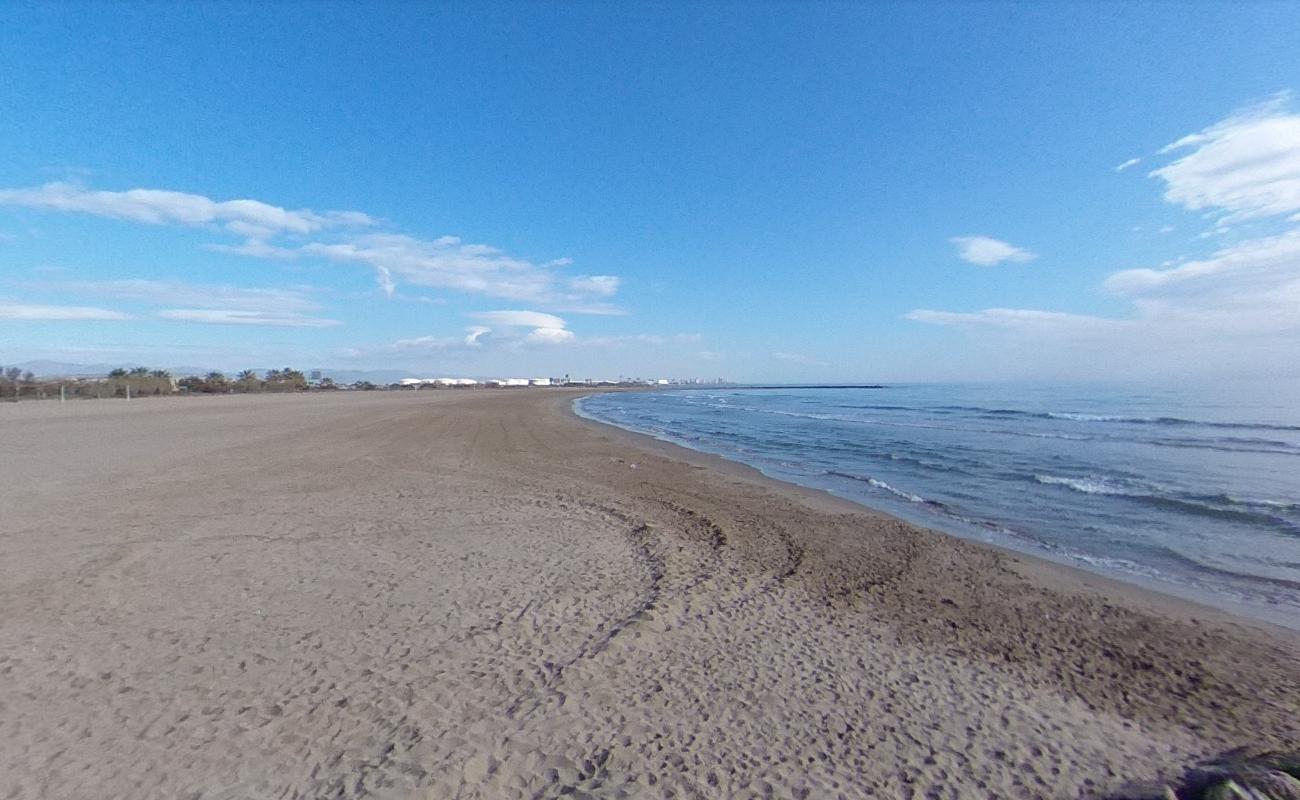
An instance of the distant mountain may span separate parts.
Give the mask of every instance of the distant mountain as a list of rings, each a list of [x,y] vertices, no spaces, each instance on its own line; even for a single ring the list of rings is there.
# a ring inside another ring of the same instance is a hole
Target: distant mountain
[[[107,364],[76,364],[46,360],[32,360],[13,365],[26,371],[30,371],[39,378],[78,377],[91,377],[105,374],[118,366]]]

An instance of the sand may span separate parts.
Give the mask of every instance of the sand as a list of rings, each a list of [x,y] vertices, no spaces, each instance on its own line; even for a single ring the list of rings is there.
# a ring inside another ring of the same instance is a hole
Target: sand
[[[1296,635],[918,528],[723,462],[572,417],[565,391],[441,391],[35,403],[0,407],[0,798],[1068,797],[1100,795],[1128,778],[1157,778],[1194,758],[1246,743],[1294,746],[1300,739],[1300,649]]]

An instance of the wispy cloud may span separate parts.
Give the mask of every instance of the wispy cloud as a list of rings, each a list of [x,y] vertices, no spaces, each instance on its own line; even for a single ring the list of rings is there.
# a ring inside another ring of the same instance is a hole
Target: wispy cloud
[[[309,234],[328,227],[373,225],[375,221],[367,215],[353,211],[329,211],[320,213],[306,209],[291,210],[250,199],[216,201],[202,195],[166,190],[140,188],[123,191],[92,190],[72,183],[54,182],[37,187],[0,190],[0,204],[69,212],[76,212],[155,225],[172,224],[191,226],[222,224],[234,234],[262,239],[280,233]]]
[[[1131,158],[1121,163],[1114,168],[1114,172],[1122,172],[1141,163],[1141,158]]]
[[[1035,253],[994,238],[980,235],[954,237],[949,240],[958,247],[958,256],[965,261],[982,266],[991,266],[1006,262],[1027,262],[1037,257]]]
[[[72,183],[57,182],[35,187],[0,189],[0,204],[52,211],[79,213],[146,224],[210,227],[242,238],[239,243],[211,242],[207,250],[267,260],[317,259],[362,265],[372,270],[379,288],[388,296],[395,296],[401,284],[445,289],[506,299],[577,313],[607,314],[622,313],[610,300],[620,289],[620,278],[609,274],[581,275],[565,274],[571,259],[561,258],[538,262],[509,254],[491,245],[467,243],[454,236],[423,238],[403,233],[366,231],[379,224],[375,218],[358,211],[293,210],[249,198],[220,201],[201,195],[162,189],[94,190]]]
[[[338,320],[322,318],[287,312],[283,313],[237,309],[170,309],[157,312],[159,318],[172,321],[207,324],[296,328],[317,328],[332,327],[341,324]]]
[[[340,321],[311,315],[321,307],[310,298],[311,290],[304,287],[282,288],[258,288],[211,284],[201,284],[170,280],[123,279],[92,281],[76,280],[34,281],[22,285],[28,288],[67,294],[139,301],[157,306],[174,306],[155,312],[154,317],[178,322],[250,326],[318,328],[338,326]],[[62,317],[66,319],[80,319],[84,317]]]
[[[0,304],[0,320],[47,321],[92,321],[97,320],[116,321],[133,319],[129,314],[102,308],[78,306],[48,305],[10,305]]]
[[[1072,332],[1105,328],[1115,325],[1117,321],[1100,317],[1042,310],[1003,308],[991,308],[973,312],[956,312],[925,309],[919,309],[906,313],[905,318],[914,321],[946,326],[969,328],[997,328],[1039,331],[1050,330]]]
[[[1245,220],[1300,212],[1300,115],[1286,111],[1291,95],[1284,92],[1264,103],[1244,109],[1198,132],[1184,137],[1165,147],[1161,154],[1183,152],[1187,153],[1166,166],[1153,170],[1150,175],[1165,181],[1164,197],[1168,202],[1196,211],[1209,210],[1218,216],[1220,224],[1229,224]]]
[[[803,354],[783,351],[778,351],[771,354],[772,358],[780,361],[807,366],[827,366],[826,362],[815,359]]]
[[[667,335],[642,333],[638,334],[591,337],[585,337],[580,340],[582,344],[592,347],[601,347],[618,348],[628,345],[642,344],[658,347],[668,345],[698,344],[703,338],[699,333],[681,333]]]
[[[589,295],[599,297],[611,297],[618,292],[620,285],[620,277],[608,275],[596,275],[594,276],[580,276],[569,280],[568,284],[571,290],[579,295]]]
[[[309,298],[310,290],[302,287],[290,288],[254,288],[215,284],[204,284],[170,280],[121,279],[117,280],[83,281],[77,280],[33,282],[27,285],[33,288],[85,295],[134,300],[163,305],[279,312],[298,312],[316,310],[320,306]]]
[[[308,256],[367,265],[374,270],[381,288],[389,295],[394,293],[399,282],[419,286],[452,290],[556,307],[563,306],[578,313],[602,313],[617,312],[606,301],[618,291],[619,279],[614,276],[578,276],[566,279],[557,271],[567,264],[567,260],[539,263],[509,255],[489,245],[466,243],[452,235],[429,240],[402,234],[369,234],[338,243],[310,243],[294,249],[279,249],[265,256],[277,258]]]

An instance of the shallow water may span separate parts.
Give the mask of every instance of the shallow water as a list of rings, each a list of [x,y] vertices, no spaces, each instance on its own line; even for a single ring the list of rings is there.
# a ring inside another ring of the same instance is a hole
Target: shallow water
[[[1300,410],[1276,396],[1226,400],[1183,391],[1045,386],[901,385],[875,388],[735,388],[593,395],[575,404],[583,415],[752,465],[772,476],[821,489],[933,528],[1073,564],[1290,627],[1300,628]]]

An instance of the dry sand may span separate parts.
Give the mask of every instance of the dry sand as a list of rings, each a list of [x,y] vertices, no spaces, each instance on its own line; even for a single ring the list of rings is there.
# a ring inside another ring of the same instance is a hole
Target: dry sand
[[[32,798],[877,797],[1071,797],[1098,794],[1127,777],[1155,777],[1194,757],[1245,743],[1297,744],[1300,671],[1296,636],[910,526],[712,459],[574,418],[566,392],[521,390],[48,403],[0,407],[0,797]]]

